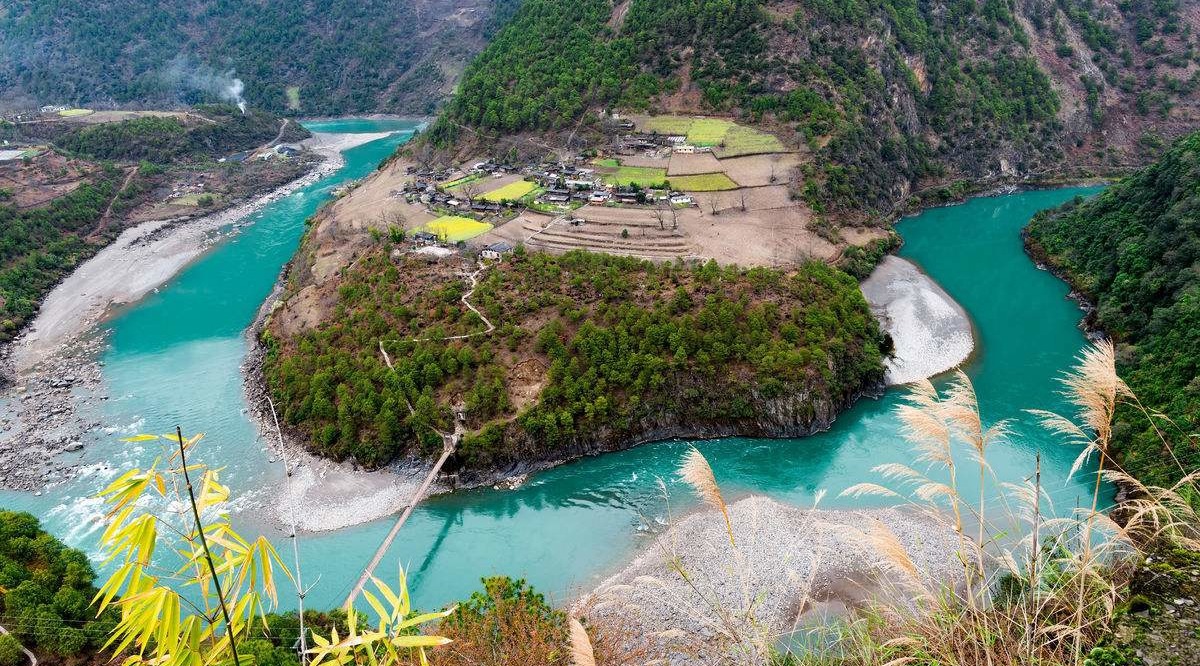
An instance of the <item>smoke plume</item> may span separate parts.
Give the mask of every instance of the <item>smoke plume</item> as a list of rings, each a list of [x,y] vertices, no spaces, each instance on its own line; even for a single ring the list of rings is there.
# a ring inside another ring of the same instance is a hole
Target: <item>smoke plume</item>
[[[235,70],[219,71],[206,64],[192,62],[184,56],[179,56],[171,61],[163,71],[162,78],[166,84],[174,87],[205,92],[228,102],[236,104],[243,114],[247,111],[243,94],[245,87],[243,81],[235,76]]]

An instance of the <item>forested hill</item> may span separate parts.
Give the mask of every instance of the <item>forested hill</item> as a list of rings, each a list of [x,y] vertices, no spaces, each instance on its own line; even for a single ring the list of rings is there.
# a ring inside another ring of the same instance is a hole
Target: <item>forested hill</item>
[[[271,318],[263,337],[269,347],[263,373],[285,420],[316,453],[376,468],[404,455],[428,455],[442,445],[433,428],[450,430],[459,414],[467,431],[449,465],[466,481],[517,465],[543,464],[674,437],[799,436],[825,428],[862,393],[881,385],[884,340],[853,277],[816,261],[789,271],[664,263],[576,251],[559,256],[518,249],[512,257],[487,269],[470,299],[496,328],[488,332],[478,314],[460,306],[465,288],[456,264],[389,258],[396,239],[382,239],[338,280],[311,284],[313,253],[302,250],[289,274],[289,297]],[[338,312],[310,329],[312,303],[327,303]],[[378,352],[385,346],[391,355],[386,362]]]
[[[1171,440],[1184,468],[1193,470],[1200,466],[1200,446],[1193,435],[1200,429],[1200,265],[1200,132],[1179,141],[1159,161],[1087,201],[1077,201],[1037,216],[1028,227],[1029,243],[1034,253],[1062,271],[1073,285],[1095,304],[1094,323],[1119,341],[1121,372],[1145,406],[1165,412],[1175,424],[1158,423]],[[1179,478],[1180,468],[1164,451],[1157,433],[1129,409],[1117,436],[1127,469],[1144,481],[1162,484]]]
[[[0,105],[33,104],[101,105],[105,103],[154,105],[215,101],[226,79],[239,78],[245,83],[244,96],[251,106],[278,112],[290,110],[315,116],[360,112],[429,113],[451,90],[467,60],[483,47],[494,26],[508,17],[520,0],[332,0],[239,2],[227,0],[14,0],[0,10]]]
[[[798,188],[818,207],[870,208],[893,202],[923,183],[1000,175],[1047,173],[1066,163],[1095,169],[1141,163],[1194,122],[1196,95],[1196,3],[1163,0],[623,0],[528,0],[469,68],[434,137],[445,143],[457,139],[464,127],[496,133],[573,129],[601,108],[727,114],[772,125],[799,145],[807,142],[817,156]]]

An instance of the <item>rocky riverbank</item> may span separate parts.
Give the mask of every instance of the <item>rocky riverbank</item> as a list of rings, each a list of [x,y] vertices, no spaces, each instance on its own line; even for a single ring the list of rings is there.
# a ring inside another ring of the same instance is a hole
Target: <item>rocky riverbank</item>
[[[102,425],[77,409],[80,403],[92,403],[105,399],[100,365],[95,359],[103,345],[103,337],[94,336],[77,341],[63,352],[47,359],[34,371],[22,374],[0,396],[0,488],[35,492],[65,478],[76,465],[84,446],[83,436]]]
[[[305,143],[324,158],[319,165],[300,178],[245,203],[198,219],[150,222],[126,230],[118,239],[78,268],[50,293],[28,331],[0,352],[0,386],[6,386],[0,394],[0,488],[34,491],[62,479],[78,462],[70,457],[83,449],[87,434],[101,425],[79,408],[106,400],[98,356],[105,343],[102,336],[89,334],[117,306],[134,302],[167,281],[225,236],[216,232],[228,226],[236,234],[237,222],[267,205],[339,169],[342,163],[341,151],[388,135],[382,134],[318,134]]]
[[[754,495],[729,506],[734,545],[717,510],[702,509],[677,521],[622,570],[575,604],[576,612],[613,621],[644,641],[650,657],[674,664],[726,663],[736,649],[743,655],[775,644],[797,629],[869,603],[882,602],[901,609],[914,607],[922,597],[956,586],[962,581],[962,568],[954,554],[960,549],[960,538],[946,522],[916,510],[892,509],[853,511],[805,510]]]

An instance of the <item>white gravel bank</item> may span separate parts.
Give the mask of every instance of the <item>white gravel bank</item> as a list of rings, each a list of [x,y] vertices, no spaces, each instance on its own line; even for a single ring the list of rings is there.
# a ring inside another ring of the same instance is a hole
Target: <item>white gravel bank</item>
[[[294,518],[298,530],[309,532],[332,531],[400,513],[412,500],[429,468],[415,466],[401,470],[388,469],[370,472],[326,460],[301,451],[290,451],[288,457],[292,473],[291,478],[270,490],[268,504],[281,525],[289,525]],[[447,490],[435,485],[430,490],[431,494]]]
[[[680,520],[623,570],[576,604],[576,612],[616,621],[647,641],[653,657],[686,664],[755,663],[755,658],[729,659],[733,652],[747,658],[747,637],[754,636],[767,646],[828,613],[839,613],[870,598],[911,608],[915,599],[963,579],[954,554],[959,548],[958,535],[942,521],[917,511],[896,509],[852,511],[805,510],[754,495],[729,506],[737,548],[732,547],[722,517],[715,510],[703,510]]]
[[[975,346],[970,320],[961,306],[934,281],[911,263],[895,256],[887,256],[861,285],[862,292],[884,329],[892,336],[895,346],[894,357],[886,361],[886,381],[892,385],[909,383],[951,370],[968,359]]]

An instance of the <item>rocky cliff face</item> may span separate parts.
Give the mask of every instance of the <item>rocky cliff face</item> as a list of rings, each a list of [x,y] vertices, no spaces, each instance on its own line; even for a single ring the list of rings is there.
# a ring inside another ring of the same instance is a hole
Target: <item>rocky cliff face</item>
[[[773,438],[798,438],[829,430],[839,415],[862,397],[876,397],[882,393],[884,385],[881,379],[847,395],[833,397],[801,390],[781,396],[767,397],[755,390],[744,396],[752,415],[737,419],[696,419],[675,411],[659,410],[645,414],[623,427],[605,424],[592,431],[574,436],[552,451],[547,451],[515,421],[506,426],[503,434],[507,448],[516,454],[505,459],[494,461],[486,468],[473,467],[461,456],[452,457],[445,469],[451,481],[460,486],[471,487],[493,485],[511,478],[550,468],[578,458],[625,450],[650,442],[684,439],[689,440],[732,437]]]

